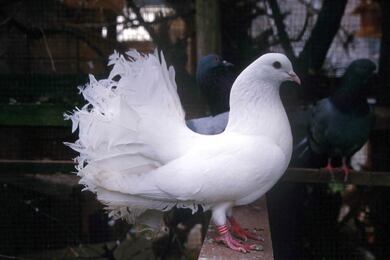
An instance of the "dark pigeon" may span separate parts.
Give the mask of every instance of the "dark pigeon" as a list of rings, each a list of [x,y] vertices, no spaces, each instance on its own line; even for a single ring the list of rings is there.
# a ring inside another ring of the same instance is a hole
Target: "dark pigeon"
[[[344,171],[346,181],[349,171],[347,162],[351,156],[361,148],[365,144],[369,137],[370,132],[373,127],[375,120],[373,108],[367,102],[367,98],[369,91],[369,86],[368,81],[372,76],[376,68],[375,64],[371,61],[367,59],[358,59],[351,63],[343,76],[340,86],[332,96],[321,100],[311,109],[308,124],[308,130],[307,135],[294,149],[294,161],[302,166],[309,167],[318,167],[318,164],[324,156],[327,160],[326,169],[333,173],[332,163],[332,159],[337,158],[342,159],[342,170]],[[325,166],[323,163],[320,167]]]
[[[189,128],[198,133],[211,135],[223,132],[226,127],[228,121],[229,101],[231,88],[237,76],[237,74],[232,64],[224,60],[219,56],[215,54],[211,54],[204,57],[199,61],[196,74],[197,84],[208,104],[212,115],[212,116],[193,119],[186,122]]]
[[[210,108],[210,113],[214,116],[221,113],[229,111],[229,103],[230,91],[237,74],[234,70],[234,66],[230,63],[225,61],[219,56],[215,54],[211,54],[202,58],[198,63],[196,75],[196,81]]]

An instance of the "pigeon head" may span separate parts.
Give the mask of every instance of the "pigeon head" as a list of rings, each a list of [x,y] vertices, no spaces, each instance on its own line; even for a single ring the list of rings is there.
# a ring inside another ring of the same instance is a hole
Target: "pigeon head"
[[[202,57],[198,63],[197,68],[196,75],[197,81],[198,83],[206,79],[209,75],[211,73],[215,70],[228,67],[232,67],[234,65],[222,59],[222,57],[216,54],[209,54],[209,55]]]
[[[261,78],[262,81],[277,82],[278,88],[282,82],[289,81],[296,82],[299,86],[301,83],[300,79],[293,70],[292,65],[289,59],[285,55],[278,53],[270,53],[263,55],[259,58],[252,64],[254,69],[259,71],[260,73],[256,74]]]
[[[346,70],[345,74],[344,74],[341,87],[344,88],[349,89],[353,89],[357,90],[362,88],[367,87],[367,83],[369,79],[373,76],[373,74],[376,69],[376,65],[371,60],[367,59],[357,59],[350,64]]]
[[[242,133],[251,134],[264,134],[278,140],[282,136],[287,132],[291,133],[289,124],[280,98],[279,91],[281,84],[286,81],[291,81],[300,84],[300,80],[293,70],[292,65],[288,58],[284,55],[279,53],[270,53],[261,56],[249,65],[237,78],[232,87],[230,98],[230,111],[228,125],[226,129]],[[290,154],[291,150],[285,149],[286,155]],[[278,117],[275,111],[283,111]],[[291,140],[289,137],[283,140]],[[280,122],[288,122],[286,124]]]
[[[351,63],[347,69],[347,73],[350,72],[358,74],[371,74],[375,71],[376,67],[375,63],[368,59],[357,59]]]
[[[210,54],[201,58],[198,64],[196,75],[197,84],[202,94],[205,98],[210,108],[211,113],[214,115],[225,112],[229,110],[229,99],[231,87],[236,77],[236,73],[235,72],[232,64],[225,61],[218,55],[214,54]]]
[[[278,53],[269,53],[263,55],[249,65],[237,78],[233,85],[230,103],[234,102],[234,100],[240,100],[244,103],[246,99],[268,99],[269,95],[277,93],[279,99],[279,89],[282,83],[288,81],[294,82],[299,85],[302,83],[294,71],[290,60],[285,55]],[[232,100],[232,95],[235,96]]]
[[[368,59],[359,59],[354,61],[349,65],[344,74],[342,80],[341,85],[338,92],[348,92],[349,95],[367,96],[368,92],[369,84],[367,84],[369,80],[373,75],[376,69],[376,65],[372,61]]]
[[[331,100],[340,110],[347,111],[353,111],[353,110],[366,112],[368,108],[366,99],[369,93],[369,89],[370,85],[368,83],[370,79],[373,75],[376,69],[376,65],[372,61],[368,59],[359,59],[352,62],[348,67],[342,78],[341,85],[332,96]]]

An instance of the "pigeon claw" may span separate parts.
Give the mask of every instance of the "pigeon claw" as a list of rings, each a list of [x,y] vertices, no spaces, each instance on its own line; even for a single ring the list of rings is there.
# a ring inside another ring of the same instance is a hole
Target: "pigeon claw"
[[[328,162],[324,169],[326,171],[331,175],[331,180],[333,181],[335,180],[334,173],[334,169],[331,163],[331,158],[328,158]]]
[[[243,241],[247,241],[248,239],[248,238],[253,240],[260,241],[264,241],[264,238],[258,234],[254,233],[256,232],[251,232],[246,229],[243,229],[234,218],[230,217],[229,220],[231,226],[231,230],[234,236],[243,240]]]
[[[253,232],[251,232],[247,230],[232,228],[232,234],[238,238],[244,241],[246,241],[249,239],[250,239],[258,241],[264,241],[264,238],[261,236]]]
[[[348,166],[346,158],[344,158],[346,157],[342,158],[342,167],[338,168],[333,168],[331,164],[331,159],[329,158],[326,166],[324,169],[331,174],[332,178],[333,181],[334,179],[334,173],[335,171],[339,172],[343,172],[344,174],[344,182],[347,182],[349,177],[350,169]]]
[[[262,251],[263,249],[262,245],[252,244],[247,244],[241,241],[235,239],[231,236],[230,232],[228,232],[215,238],[216,242],[225,244],[228,248],[232,249],[232,250],[244,253],[248,253],[251,251]]]
[[[245,246],[241,241],[236,240],[231,236],[230,232],[228,232],[215,238],[215,240],[216,242],[225,244],[228,248],[232,249],[232,250],[244,253],[247,253],[251,250]]]
[[[350,168],[348,166],[345,158],[343,158],[342,170],[344,173],[344,182],[347,182],[348,180],[349,175],[350,171]]]
[[[263,251],[264,249],[262,245],[257,244],[254,244],[250,245],[251,250],[256,251]]]

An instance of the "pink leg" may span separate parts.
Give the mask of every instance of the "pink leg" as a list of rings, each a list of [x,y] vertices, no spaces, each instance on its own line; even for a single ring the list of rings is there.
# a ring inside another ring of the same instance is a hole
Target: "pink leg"
[[[231,229],[232,233],[237,237],[245,241],[247,241],[248,238],[251,239],[259,241],[264,241],[264,238],[261,236],[253,232],[251,232],[242,228],[236,220],[232,217],[228,217],[229,223],[230,221]]]
[[[331,158],[328,158],[328,162],[325,168],[324,169],[330,173],[332,178],[333,181],[334,179],[334,168],[332,166],[331,162]]]
[[[345,157],[343,157],[342,160],[342,169],[345,175],[344,178],[344,182],[347,182],[348,181],[348,177],[350,172],[350,170],[348,166],[347,161]]]
[[[215,238],[216,243],[217,242],[224,243],[226,246],[235,251],[244,252],[242,253],[247,253],[251,250],[262,250],[262,248],[260,245],[252,244],[244,244],[244,243],[233,238],[230,233],[228,227],[225,223],[225,225],[217,226],[217,231],[218,229],[219,236]]]

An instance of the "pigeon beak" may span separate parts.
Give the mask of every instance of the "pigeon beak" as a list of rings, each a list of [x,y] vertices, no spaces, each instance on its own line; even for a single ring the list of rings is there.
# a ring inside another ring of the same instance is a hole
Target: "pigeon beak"
[[[222,63],[223,65],[229,67],[233,67],[234,65],[232,63],[228,62],[225,60],[223,60]]]
[[[301,81],[299,77],[296,75],[294,71],[291,71],[287,74],[290,76],[290,80],[298,84],[299,85],[301,85]]]

